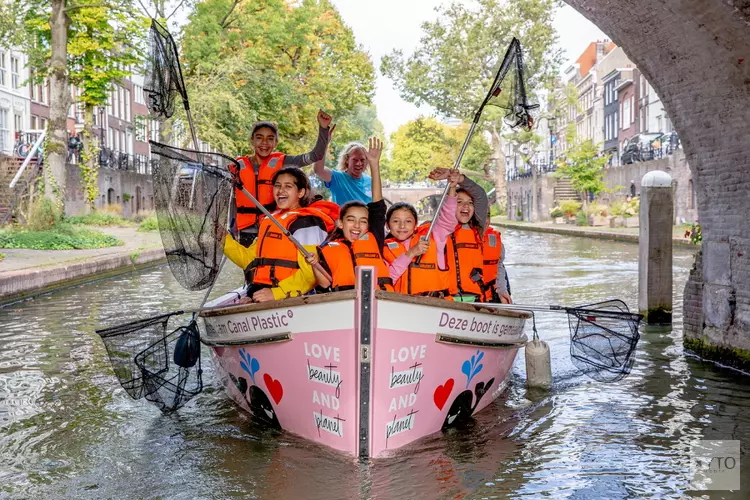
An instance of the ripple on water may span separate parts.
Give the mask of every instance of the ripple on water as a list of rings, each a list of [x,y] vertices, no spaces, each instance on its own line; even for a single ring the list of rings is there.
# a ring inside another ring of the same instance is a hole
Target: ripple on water
[[[613,385],[595,382],[580,374],[570,360],[567,318],[557,314],[536,314],[537,329],[550,346],[555,381],[549,393],[526,391],[522,354],[512,368],[510,388],[467,428],[431,436],[388,459],[359,463],[291,435],[258,428],[225,397],[209,362],[204,364],[206,390],[177,414],[165,417],[146,403],[132,401],[117,384],[95,329],[199,304],[202,293],[185,292],[172,278],[168,268],[162,267],[61,291],[0,310],[0,493],[23,498],[222,498],[231,496],[282,499],[553,497],[558,498],[678,498],[686,495],[691,445],[700,438],[750,440],[750,388],[744,375],[714,367],[683,355],[680,323],[673,330],[644,329],[631,376]],[[510,231],[503,233],[515,302],[541,304],[585,304],[617,296],[634,308],[637,297],[637,245]],[[686,251],[675,251],[675,319],[679,323],[682,289],[693,261]],[[240,270],[227,266],[218,289],[234,288],[242,279]]]

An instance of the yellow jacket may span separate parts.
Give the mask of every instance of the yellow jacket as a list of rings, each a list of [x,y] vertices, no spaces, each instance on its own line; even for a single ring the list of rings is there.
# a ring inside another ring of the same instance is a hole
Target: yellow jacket
[[[307,262],[302,254],[298,253],[298,260],[299,270],[291,276],[279,282],[279,286],[271,288],[274,298],[278,300],[283,298],[299,296],[307,293],[314,288],[316,281],[312,268]],[[224,242],[224,252],[227,258],[228,258],[243,270],[255,259],[256,255],[257,240],[252,243],[250,247],[244,247],[234,240],[231,235],[227,235]],[[317,251],[315,245],[304,246],[308,252],[313,253]]]

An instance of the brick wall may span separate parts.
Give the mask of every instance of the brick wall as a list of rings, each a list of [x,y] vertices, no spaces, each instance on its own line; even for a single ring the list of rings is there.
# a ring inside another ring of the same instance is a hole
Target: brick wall
[[[747,139],[750,135],[750,39],[747,32],[750,15],[745,1],[669,0],[654,2],[647,0],[567,0],[571,5],[596,24],[622,47],[655,89],[680,136],[696,184],[698,212],[703,229],[702,262],[703,291],[700,310],[688,307],[685,311],[685,320],[692,325],[703,314],[702,335],[717,347],[750,348],[750,182],[750,150]],[[695,275],[689,279],[689,287],[698,283]]]
[[[99,195],[95,206],[100,209],[109,204],[121,208],[123,217],[130,217],[135,215],[139,212],[153,210],[153,187],[151,176],[128,171],[105,168],[99,168],[98,175]],[[65,207],[67,216],[82,215],[86,213],[85,196],[81,182],[79,166],[67,164],[66,202]]]

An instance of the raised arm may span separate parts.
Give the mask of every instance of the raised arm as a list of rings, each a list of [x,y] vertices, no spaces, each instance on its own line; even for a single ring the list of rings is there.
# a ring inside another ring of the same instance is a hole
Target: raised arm
[[[310,152],[300,155],[286,155],[284,161],[284,166],[294,166],[301,167],[316,163],[321,160],[324,160],[331,134],[333,130],[330,126],[332,117],[321,110],[319,110],[317,118],[319,125],[319,131],[317,140],[315,145]],[[330,177],[330,169],[328,174]],[[321,177],[321,179],[329,181]]]
[[[372,202],[376,202],[383,199],[382,192],[382,186],[379,161],[382,153],[383,142],[374,136],[369,139],[368,150],[366,156],[371,170],[372,182]]]

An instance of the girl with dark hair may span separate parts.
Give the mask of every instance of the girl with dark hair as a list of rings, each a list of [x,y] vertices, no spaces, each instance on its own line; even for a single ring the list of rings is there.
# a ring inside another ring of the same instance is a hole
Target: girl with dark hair
[[[483,188],[461,174],[459,175],[456,202],[456,214],[457,224],[447,240],[447,247],[448,265],[450,269],[450,293],[456,301],[468,302],[483,301],[486,287],[484,280],[483,247],[484,228],[487,223],[488,199]],[[448,169],[438,168],[429,173],[432,180],[440,180],[449,177]]]
[[[258,239],[248,247],[242,246],[230,236],[225,239],[224,248],[225,255],[244,270],[248,286],[248,296],[255,302],[262,302],[305,294],[315,286],[315,277],[310,265],[298,249],[270,219],[264,217],[260,222]],[[310,206],[310,183],[305,173],[295,167],[285,167],[274,174],[272,179],[273,197],[276,209],[272,214],[308,252],[315,253],[317,247],[334,227],[334,220],[327,211],[317,207],[317,203]]]
[[[385,236],[385,220],[386,206],[382,196],[382,188],[379,169],[379,160],[382,148],[381,140],[371,137],[367,153],[372,175],[372,202],[366,204],[357,200],[347,202],[341,207],[340,216],[336,223],[336,228],[318,250],[321,265],[331,274],[331,282],[317,270],[313,268],[317,282],[321,287],[334,291],[345,290],[354,288],[356,279],[355,270],[356,266],[374,266],[377,271],[377,284],[379,289],[393,291],[393,285],[388,268],[382,258],[382,252]],[[312,258],[307,261],[312,264],[316,260]]]
[[[445,297],[449,295],[449,272],[445,257],[446,239],[456,225],[456,197],[455,190],[459,175],[457,171],[450,171],[447,178],[450,184],[449,193],[441,210],[437,215],[429,242],[424,239],[429,231],[429,222],[417,227],[417,213],[413,206],[405,203],[398,203],[390,207],[386,215],[387,225],[390,232],[386,240],[382,255],[389,265],[390,275],[396,291],[405,294],[438,297]]]

